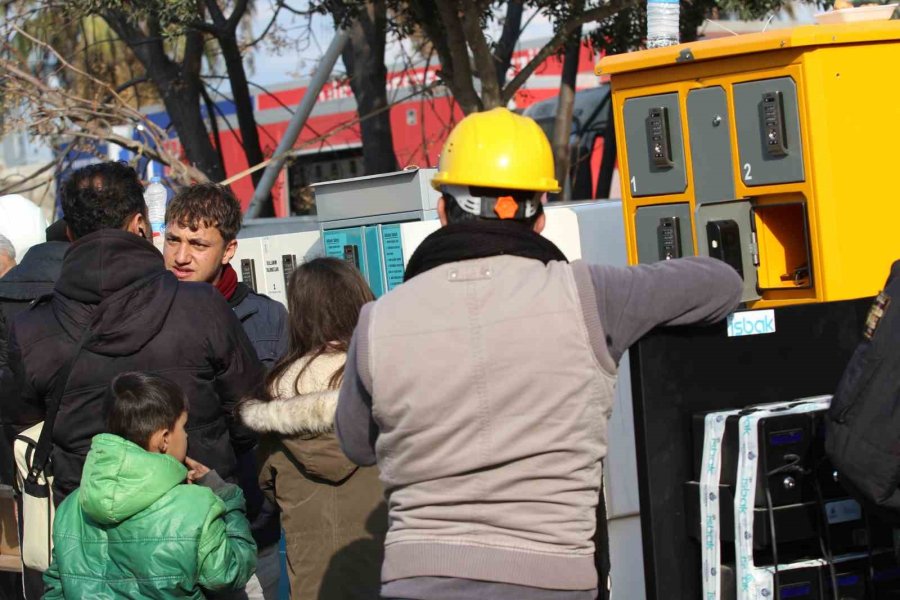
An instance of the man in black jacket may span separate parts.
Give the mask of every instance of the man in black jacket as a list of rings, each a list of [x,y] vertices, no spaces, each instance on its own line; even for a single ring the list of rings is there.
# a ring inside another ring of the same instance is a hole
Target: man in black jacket
[[[0,278],[0,390],[7,390],[15,388],[8,379],[11,375],[8,366],[7,339],[9,325],[17,314],[26,309],[32,301],[39,297],[52,292],[60,273],[65,253],[69,246],[65,221],[59,220],[46,229],[46,242],[32,246],[21,259],[20,263]],[[15,437],[15,431],[3,428],[0,440],[0,483],[12,486],[15,482],[15,465],[11,440]],[[42,573],[27,570],[24,582],[24,589],[28,598],[40,597],[43,591]],[[12,582],[12,587],[5,587],[0,590],[0,597],[19,597],[12,590],[23,589],[23,582]],[[0,409],[9,410],[9,406],[0,396]],[[0,415],[0,422],[9,422]]]
[[[59,276],[64,255],[70,244],[65,236],[65,223],[61,220],[47,228],[47,241],[31,247],[22,258],[20,263],[7,272],[0,280],[0,381],[9,376],[7,345],[8,326],[16,315],[27,308],[34,299],[52,292],[55,283]],[[0,483],[10,485],[14,483],[14,462],[11,445],[5,441],[13,438],[11,431],[5,431],[5,440],[0,442]],[[60,223],[64,234],[59,235]]]
[[[287,311],[280,303],[256,292],[237,279],[237,274],[230,264],[238,245],[236,237],[241,227],[242,215],[239,201],[224,186],[208,183],[195,185],[180,191],[167,205],[164,256],[166,267],[181,281],[208,282],[220,292],[239,319],[259,358],[269,370],[286,351],[288,342]],[[259,549],[256,575],[266,600],[277,598],[279,582],[279,565],[277,547],[281,532],[278,508],[266,499],[258,486],[258,467],[254,451],[239,456],[239,482],[245,494],[252,532]]]
[[[64,214],[73,243],[67,254],[53,294],[39,300],[10,324],[9,363],[14,378],[0,394],[3,415],[17,431],[43,420],[54,386],[66,384],[53,432],[52,462],[55,500],[57,504],[79,485],[84,459],[93,436],[103,431],[105,419],[103,397],[110,380],[122,371],[143,371],[162,375],[181,385],[190,401],[188,426],[190,456],[229,478],[236,474],[236,455],[254,446],[254,436],[234,421],[232,409],[244,393],[262,380],[264,370],[233,312],[218,292],[207,284],[181,283],[165,269],[162,257],[149,241],[150,228],[141,184],[133,169],[118,163],[104,163],[79,169],[65,184],[62,201]],[[60,370],[73,353],[85,327],[91,331],[67,382],[59,381]]]

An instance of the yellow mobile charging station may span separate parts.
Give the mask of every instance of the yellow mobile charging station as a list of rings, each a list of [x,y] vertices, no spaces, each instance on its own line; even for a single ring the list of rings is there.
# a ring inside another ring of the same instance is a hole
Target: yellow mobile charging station
[[[645,589],[613,590],[613,598],[741,600],[900,597],[900,571],[885,526],[851,497],[824,453],[827,402],[859,341],[870,305],[900,254],[900,78],[900,20],[797,27],[605,57],[596,72],[610,77],[619,161],[628,260],[632,265],[694,255],[713,256],[731,265],[744,279],[744,307],[724,323],[706,327],[658,328],[630,348],[629,356]],[[823,405],[799,417],[798,399],[813,397]],[[784,403],[762,418],[758,405]],[[613,581],[623,565],[611,556]],[[757,468],[735,466],[757,460]]]
[[[900,20],[826,25],[813,25],[605,57],[596,71],[611,78],[629,259],[632,264],[690,255],[713,255],[733,265],[745,279],[744,300],[753,308],[860,298],[878,293],[891,263],[900,256],[897,226],[900,221],[900,80]]]

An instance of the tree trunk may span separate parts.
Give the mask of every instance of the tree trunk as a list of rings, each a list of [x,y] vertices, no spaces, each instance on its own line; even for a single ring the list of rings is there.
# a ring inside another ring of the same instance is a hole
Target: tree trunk
[[[493,55],[489,46],[480,22],[481,11],[471,9],[464,11],[461,20],[467,43],[473,54],[475,67],[481,83],[481,102],[483,110],[487,110],[504,105],[501,96],[501,90],[496,77],[496,69]]]
[[[502,90],[505,85],[507,73],[511,65],[512,56],[517,42],[521,33],[521,24],[524,5],[522,0],[510,0],[507,5],[507,11],[501,36],[496,45],[494,53],[496,64],[496,74],[498,86]]]
[[[184,149],[187,159],[213,181],[223,181],[226,177],[224,168],[212,143],[204,121],[200,106],[200,96],[197,87],[180,80],[170,80],[164,76],[159,78],[152,74],[152,70],[148,68],[151,79],[157,86],[172,124]]]
[[[614,172],[617,152],[616,140],[614,122],[614,110],[610,106],[606,129],[603,136],[604,144],[600,167],[598,173],[596,191],[594,196],[599,199],[610,197],[612,178]]]
[[[350,80],[350,85],[357,103],[358,115],[362,120],[360,124],[365,171],[366,175],[395,171],[398,167],[394,145],[386,88],[387,70],[384,59],[387,21],[386,5],[384,0],[375,0],[367,3],[365,7],[349,25],[350,38],[342,53],[342,58]]]
[[[202,83],[199,76],[203,47],[202,35],[197,32],[188,33],[185,45],[184,58],[181,64],[173,63],[166,54],[162,40],[162,33],[158,24],[151,21],[148,35],[128,22],[126,15],[114,10],[103,17],[122,41],[126,43],[144,67],[147,75],[156,87],[188,160],[213,181],[225,180],[225,171],[210,137],[203,119],[200,102],[200,87]]]
[[[220,161],[223,165],[225,163],[220,132],[217,123],[215,105],[206,88],[201,85],[200,90],[201,96],[205,104],[212,134],[212,138]]]
[[[571,183],[569,175],[571,157],[570,140],[572,136],[574,100],[581,45],[581,26],[576,31],[566,45],[563,68],[552,142],[556,171],[556,176],[562,187],[561,199],[569,200],[571,196]]]
[[[451,77],[447,82],[451,90],[453,97],[466,115],[482,110],[483,106],[481,98],[475,90],[473,75],[469,59],[469,50],[466,40],[458,0],[442,0],[437,2],[438,13],[444,28],[447,49],[452,60],[452,68]],[[444,55],[440,53],[442,65],[446,64]]]
[[[232,98],[235,104],[237,117],[244,151],[249,166],[253,166],[263,162],[265,158],[261,146],[257,124],[255,120],[254,107],[244,66],[237,40],[233,32],[221,32],[217,37],[226,67],[230,84]],[[275,216],[273,201],[270,193],[268,201],[263,203],[258,214],[259,217],[270,217]],[[258,185],[263,173],[261,169],[251,173],[254,188]]]

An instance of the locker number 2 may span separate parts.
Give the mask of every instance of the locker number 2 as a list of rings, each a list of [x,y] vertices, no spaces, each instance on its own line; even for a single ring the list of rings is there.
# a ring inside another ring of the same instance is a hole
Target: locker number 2
[[[745,163],[743,167],[744,171],[744,181],[751,181],[753,178],[751,172],[751,164],[749,163]]]

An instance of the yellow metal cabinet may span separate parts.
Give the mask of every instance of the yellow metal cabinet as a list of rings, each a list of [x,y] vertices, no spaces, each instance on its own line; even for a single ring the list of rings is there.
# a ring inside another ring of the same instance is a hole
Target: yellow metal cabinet
[[[695,254],[716,256],[732,264],[745,277],[744,301],[755,308],[859,298],[877,294],[892,262],[900,256],[900,77],[900,20],[831,25],[816,25],[719,39],[607,57],[597,65],[597,72],[611,77],[629,260],[632,264]]]

